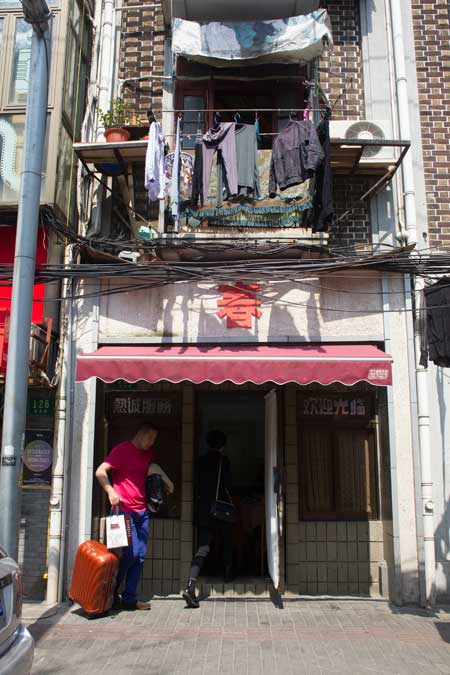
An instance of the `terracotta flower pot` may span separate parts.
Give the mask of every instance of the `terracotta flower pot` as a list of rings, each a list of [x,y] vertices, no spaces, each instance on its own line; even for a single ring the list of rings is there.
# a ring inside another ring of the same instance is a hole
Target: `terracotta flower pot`
[[[124,142],[130,140],[130,133],[126,129],[120,128],[110,128],[105,130],[105,138],[106,142]]]

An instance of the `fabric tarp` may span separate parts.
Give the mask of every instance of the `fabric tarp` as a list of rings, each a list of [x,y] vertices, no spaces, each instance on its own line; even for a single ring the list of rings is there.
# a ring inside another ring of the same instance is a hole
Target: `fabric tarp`
[[[307,15],[268,21],[199,23],[178,18],[173,20],[172,31],[172,52],[192,60],[219,67],[250,65],[262,63],[289,63],[308,62],[321,56],[326,43],[332,44],[331,24],[326,10],[320,9]]]
[[[195,384],[206,382],[217,384],[230,381],[236,384],[273,382],[280,385],[292,382],[305,385],[314,382],[324,385],[338,382],[348,386],[363,381],[380,386],[391,385],[391,357],[372,345],[359,345],[342,344],[338,345],[288,345],[284,346],[250,345],[224,347],[215,345],[191,346],[104,346],[94,352],[78,355],[76,381],[84,381],[94,376],[108,383],[120,380],[131,382],[142,380],[152,383],[167,381],[174,383],[189,381]]]

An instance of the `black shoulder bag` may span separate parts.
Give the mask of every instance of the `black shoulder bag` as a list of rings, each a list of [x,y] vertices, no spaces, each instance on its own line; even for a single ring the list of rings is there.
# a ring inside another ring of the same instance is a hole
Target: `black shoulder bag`
[[[219,491],[223,459],[221,459],[219,467],[215,501],[211,505],[210,512],[210,516],[212,519],[231,524],[236,523],[237,515],[236,509],[226,488],[226,491],[229,501],[219,500]]]

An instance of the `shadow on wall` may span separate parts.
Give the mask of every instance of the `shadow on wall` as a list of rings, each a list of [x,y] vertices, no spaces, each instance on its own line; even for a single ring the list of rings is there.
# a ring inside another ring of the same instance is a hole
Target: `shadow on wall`
[[[126,293],[114,294],[101,299],[101,336],[141,339],[175,339],[186,342],[223,339],[237,342],[241,340],[262,341],[307,338],[311,341],[321,341],[325,324],[333,335],[344,332],[342,321],[346,319],[345,330],[353,336],[366,334],[366,324],[362,325],[361,318],[371,316],[380,310],[377,294],[373,293],[373,280],[358,279],[358,293],[352,292],[349,280],[345,276],[336,274],[324,280],[318,278],[298,283],[284,282],[273,284],[262,284],[256,299],[263,303],[249,308],[251,328],[227,328],[227,316],[219,317],[220,301],[224,297],[217,284],[196,286],[191,284],[170,285],[147,291],[136,291],[132,296]],[[262,311],[262,316],[254,318],[258,311]],[[109,289],[114,290],[114,284],[110,282]],[[351,304],[351,313],[346,312]],[[336,333],[332,325],[336,323]]]

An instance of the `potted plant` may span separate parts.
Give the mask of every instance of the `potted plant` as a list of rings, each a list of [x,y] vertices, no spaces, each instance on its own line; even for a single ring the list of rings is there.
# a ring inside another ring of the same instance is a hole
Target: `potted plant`
[[[105,138],[107,142],[122,142],[130,140],[130,133],[122,127],[130,122],[127,110],[130,105],[118,97],[118,99],[112,99],[110,111],[106,111],[99,110],[103,125],[105,129]]]

